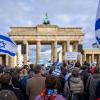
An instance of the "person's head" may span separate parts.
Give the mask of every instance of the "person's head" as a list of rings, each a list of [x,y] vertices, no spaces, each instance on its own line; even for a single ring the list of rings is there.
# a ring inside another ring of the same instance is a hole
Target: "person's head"
[[[77,69],[73,69],[72,72],[72,76],[74,77],[78,77],[79,75],[79,70]]]
[[[46,80],[47,84],[46,82],[46,88],[49,89],[56,89],[57,87],[57,78],[54,76],[51,76],[47,77],[47,82]]]
[[[41,66],[40,65],[36,65],[33,70],[35,74],[39,74],[41,71]]]
[[[24,65],[24,67],[23,68],[27,70],[29,68],[28,65]]]
[[[33,70],[35,66],[35,64],[30,64],[30,69]]]
[[[100,73],[100,68],[99,67],[95,67],[94,73]]]
[[[53,71],[52,67],[49,71],[50,76],[51,75]]]
[[[1,77],[1,81],[2,85],[9,85],[11,82],[12,78],[10,74],[8,73],[4,73]]]
[[[88,69],[88,66],[87,65],[83,65],[82,68],[84,70]]]
[[[13,93],[15,92],[13,92],[9,90],[10,91],[6,90],[2,90],[1,92],[0,90],[0,100],[18,100],[15,94]]]
[[[21,77],[29,75],[28,74],[28,73],[27,69],[23,69],[20,71],[20,75]]]
[[[61,73],[64,75],[66,75],[67,71],[65,68],[66,67],[61,67]]]
[[[13,72],[11,73],[12,79],[12,83],[14,86],[15,88],[16,86],[16,85],[19,81],[19,74],[17,72]]]
[[[67,65],[66,61],[64,59],[63,63],[63,67],[66,67]]]
[[[29,78],[32,78],[33,77],[35,73],[32,71],[30,71],[29,74]]]

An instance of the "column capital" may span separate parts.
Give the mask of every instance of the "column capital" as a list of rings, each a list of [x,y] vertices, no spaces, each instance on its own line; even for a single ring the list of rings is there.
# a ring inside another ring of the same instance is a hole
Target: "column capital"
[[[41,41],[37,41],[36,43],[41,43]]]
[[[29,41],[25,40],[24,39],[23,44],[28,44],[28,42]]]

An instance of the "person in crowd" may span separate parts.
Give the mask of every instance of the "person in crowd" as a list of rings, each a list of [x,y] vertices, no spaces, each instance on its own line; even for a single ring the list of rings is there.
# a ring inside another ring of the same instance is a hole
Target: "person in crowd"
[[[20,87],[24,96],[26,99],[27,100],[28,100],[28,98],[26,94],[26,87],[27,81],[29,78],[29,76],[26,69],[24,71],[26,72],[21,72],[23,73],[19,76],[21,76],[19,81],[20,83]]]
[[[12,82],[12,78],[10,74],[8,73],[4,73],[1,77],[1,82],[2,86],[1,90],[9,90],[13,91],[18,99],[19,100],[25,100],[21,92],[18,88],[14,88]]]
[[[32,72],[35,66],[35,64],[30,64],[30,66],[29,73],[31,70]]]
[[[63,63],[63,67],[67,69],[67,63],[64,59]]]
[[[12,79],[12,83],[14,88],[16,88],[20,89],[20,85],[19,78],[20,78],[18,73],[17,72],[13,72],[11,73]]]
[[[64,94],[67,99],[68,97],[68,100],[82,100],[83,98],[82,94],[83,96],[84,87],[82,79],[79,77],[79,70],[76,68],[72,70],[72,74],[68,80],[69,81],[66,81],[64,88]]]
[[[0,90],[0,100],[18,100],[18,99],[14,93],[15,92],[8,90],[10,91],[6,90],[2,90],[1,92]]]
[[[92,64],[90,70],[90,71],[93,76],[96,66],[93,64]]]
[[[75,68],[76,67],[80,68],[81,66],[79,59],[75,64]]]
[[[83,65],[91,66],[90,65],[87,61],[84,61]]]
[[[61,84],[60,88],[61,86],[60,91],[63,95],[64,91],[63,90],[64,86],[66,79],[65,81],[65,77],[67,74],[67,69],[65,67],[61,67],[61,75],[59,77]]]
[[[90,75],[88,81],[87,79],[86,89],[88,86],[89,90],[89,100],[96,100],[96,93],[95,95],[97,83],[99,82],[100,78],[100,68],[98,67],[96,67],[93,75],[94,76]]]
[[[40,65],[36,65],[34,69],[34,73],[35,73],[34,77],[31,78],[27,80],[27,84],[26,89],[27,96],[29,96],[29,100],[34,100],[34,99],[37,95],[41,93],[41,92],[45,87],[45,76],[44,78],[41,74],[41,66]]]
[[[34,71],[29,71],[29,78],[35,77],[33,76],[35,75]]]
[[[44,90],[34,99],[37,100],[65,100],[65,98],[61,95],[59,94],[58,89],[60,86],[59,86],[57,77],[50,75],[52,76],[49,76],[46,80],[46,86]]]
[[[28,74],[28,67],[29,69],[28,65],[24,65],[24,67],[22,69],[22,77],[25,76],[29,75]]]
[[[84,98],[85,100],[89,100],[89,92],[87,87],[86,89],[87,85],[86,87],[87,81],[88,80],[90,75],[91,75],[90,71],[89,66],[85,65],[83,65],[80,70],[81,72],[80,71],[80,76],[83,81],[84,87]]]
[[[97,82],[96,91],[96,100],[100,100],[100,79],[98,83]]]

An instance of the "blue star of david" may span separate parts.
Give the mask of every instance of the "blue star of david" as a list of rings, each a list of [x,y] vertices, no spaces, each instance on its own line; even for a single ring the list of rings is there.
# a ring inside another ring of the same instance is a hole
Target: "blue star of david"
[[[96,37],[96,38],[100,45],[100,38],[98,37]]]
[[[5,48],[6,44],[6,43],[3,42],[5,41],[0,41],[0,48]]]

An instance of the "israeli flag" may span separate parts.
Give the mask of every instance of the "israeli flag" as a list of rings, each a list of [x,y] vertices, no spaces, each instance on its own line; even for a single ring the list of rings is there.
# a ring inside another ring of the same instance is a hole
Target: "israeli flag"
[[[17,46],[14,41],[10,38],[8,34],[0,34],[0,54],[7,54],[11,56],[15,56],[17,51]]]
[[[95,29],[95,34],[97,43],[99,48],[100,48],[100,0],[99,1],[99,5],[98,6],[96,18]]]

